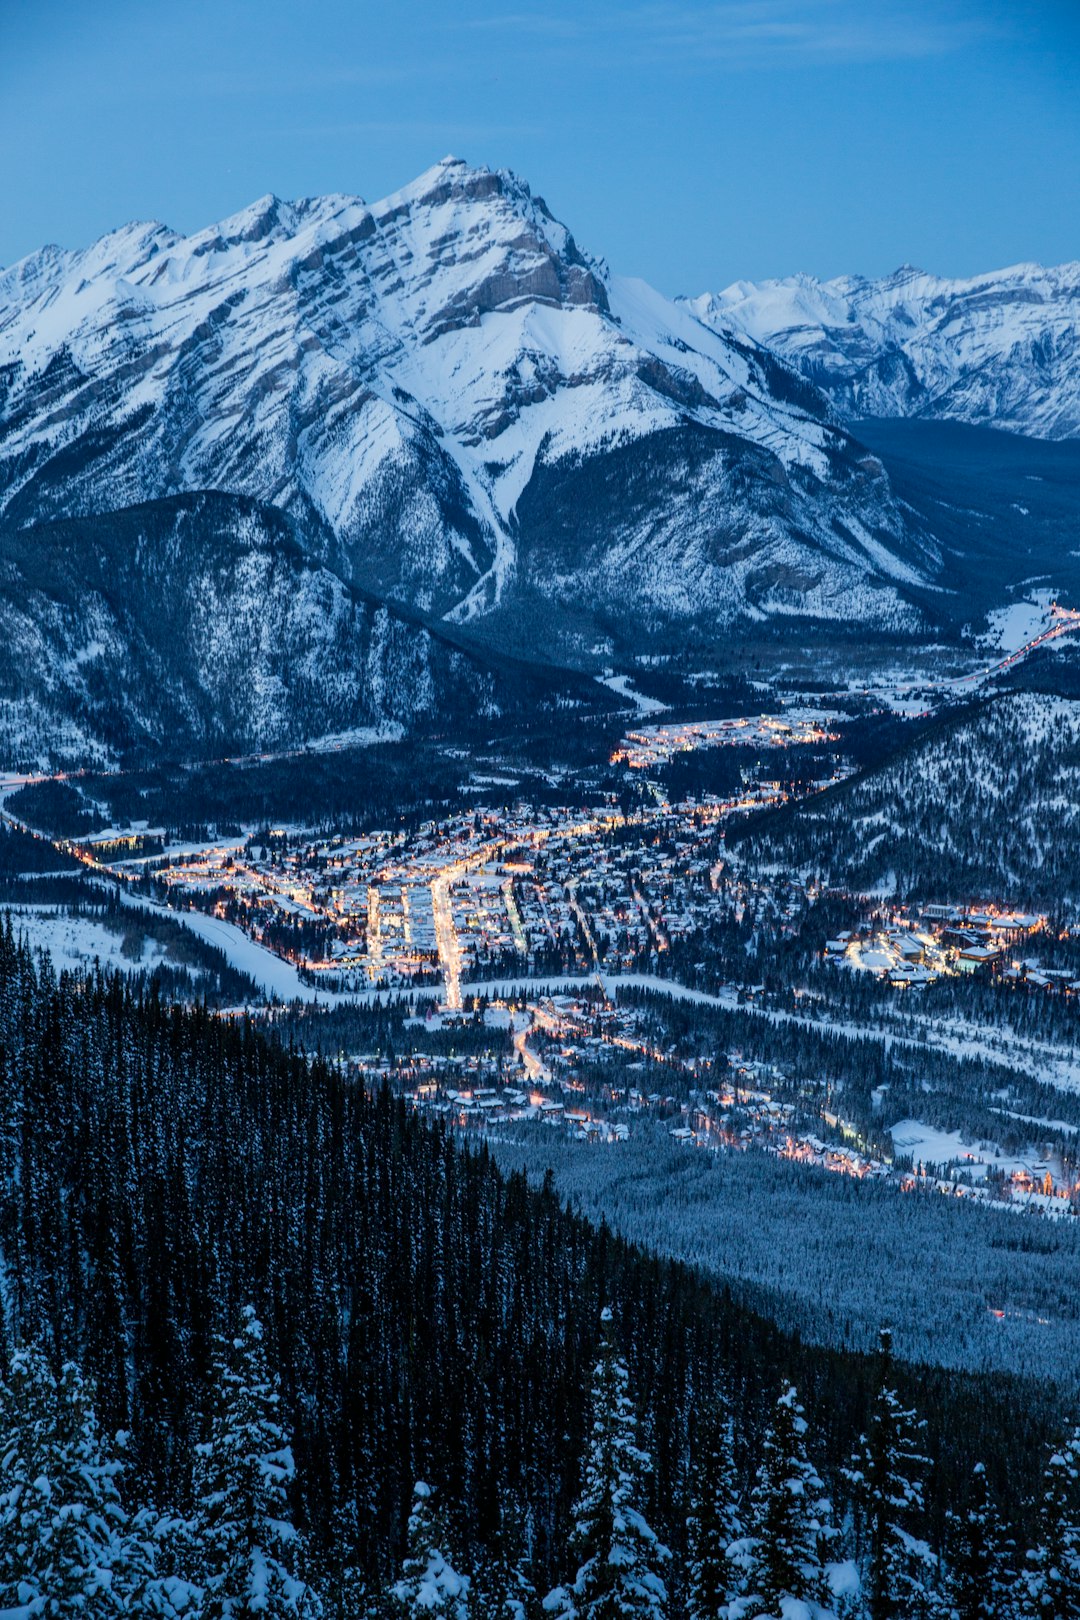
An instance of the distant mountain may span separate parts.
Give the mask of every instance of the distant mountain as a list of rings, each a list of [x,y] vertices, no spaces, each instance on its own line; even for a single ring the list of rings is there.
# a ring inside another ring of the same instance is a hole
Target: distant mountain
[[[310,555],[345,580],[427,615],[467,623],[515,649],[585,660],[618,645],[697,627],[715,638],[736,621],[840,619],[885,630],[916,631],[923,616],[905,593],[932,580],[940,564],[932,541],[915,539],[880,464],[837,423],[821,395],[776,358],[590,258],[520,179],[448,159],[381,204],[338,195],[287,203],[268,196],[225,222],[187,238],[158,224],[129,225],[79,253],[48,247],[0,274],[0,513],[9,530],[212,488],[278,506],[293,517]]]
[[[686,305],[711,331],[749,337],[778,356],[827,394],[844,417],[921,417],[948,419],[1050,439],[1080,437],[1080,261],[1050,269],[1028,263],[966,280],[944,279],[907,266],[884,278],[845,277],[823,282],[803,274],[759,283],[740,281],[721,292],[689,300]]]
[[[401,735],[434,721],[467,720],[567,699],[557,683],[486,662],[389,607],[365,597],[305,554],[296,522],[282,511],[235,496],[208,493],[170,498],[98,517],[70,518],[20,529],[0,526],[0,756],[5,760],[80,760],[101,755],[172,754],[281,748],[341,732]]]

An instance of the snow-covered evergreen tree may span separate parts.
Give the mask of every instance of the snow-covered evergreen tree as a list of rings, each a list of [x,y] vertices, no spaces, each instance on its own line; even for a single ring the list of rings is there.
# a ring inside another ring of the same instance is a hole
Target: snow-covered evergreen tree
[[[716,1620],[723,1606],[736,1596],[738,1572],[729,1557],[729,1549],[742,1535],[734,1454],[734,1423],[730,1412],[718,1405],[702,1413],[695,1436],[690,1483],[691,1502],[687,1523],[687,1603],[689,1620]]]
[[[20,1349],[12,1356],[6,1383],[0,1387],[0,1609],[22,1611],[29,1616],[106,1616],[136,1612],[152,1572],[152,1550],[129,1535],[128,1520],[116,1486],[121,1463],[109,1453],[99,1434],[89,1388],[76,1364],[67,1362],[56,1379],[45,1357],[35,1349]]]
[[[252,1306],[243,1308],[237,1332],[222,1344],[219,1355],[217,1401],[209,1439],[196,1448],[194,1533],[204,1591],[203,1620],[273,1620],[313,1613],[319,1608],[315,1594],[298,1573],[303,1550],[299,1536],[288,1516],[288,1491],[295,1472],[291,1450],[278,1418],[279,1396],[267,1368],[262,1327]]]
[[[197,1620],[202,1608],[203,1590],[190,1577],[199,1564],[190,1521],[174,1514],[164,1514],[143,1505],[131,1514],[127,1565],[132,1594],[131,1611],[164,1620]]]
[[[928,1461],[919,1450],[918,1435],[922,1425],[913,1411],[905,1408],[891,1384],[892,1362],[891,1333],[881,1330],[879,1382],[867,1434],[862,1435],[849,1468],[845,1471],[861,1514],[864,1539],[863,1562],[869,1620],[920,1620],[931,1611],[935,1560],[928,1546],[912,1530],[923,1509],[923,1477]]]
[[[823,1483],[807,1453],[807,1422],[794,1387],[788,1385],[779,1396],[763,1444],[761,1465],[751,1500],[751,1534],[746,1547],[746,1603],[739,1608],[742,1615],[782,1615],[793,1603],[826,1605],[831,1596],[825,1564],[835,1553],[838,1536],[832,1520],[832,1509]]]
[[[1007,1569],[1006,1544],[996,1507],[990,1495],[985,1467],[980,1462],[973,1468],[971,1497],[964,1513],[950,1516],[948,1593],[954,1620],[1005,1620],[1010,1580]]]
[[[400,1620],[468,1620],[469,1578],[455,1570],[449,1551],[447,1533],[433,1501],[433,1488],[422,1481],[416,1483],[408,1526],[407,1549],[401,1576],[391,1589],[392,1608]]]
[[[649,1456],[636,1444],[636,1412],[629,1393],[629,1373],[615,1346],[613,1313],[606,1307],[601,1318],[601,1347],[592,1382],[592,1429],[582,1488],[575,1510],[574,1548],[580,1563],[572,1586],[557,1589],[544,1600],[545,1610],[569,1620],[661,1620],[668,1598],[661,1571],[671,1556],[641,1512],[642,1481],[652,1465]]]
[[[1040,1535],[1038,1545],[1029,1551],[1025,1582],[1024,1620],[1080,1620],[1080,1429],[1079,1425],[1067,1443],[1053,1452],[1045,1468],[1040,1505]]]
[[[539,1607],[537,1593],[521,1565],[508,1557],[499,1549],[482,1557],[470,1581],[468,1606],[469,1620],[533,1620]]]

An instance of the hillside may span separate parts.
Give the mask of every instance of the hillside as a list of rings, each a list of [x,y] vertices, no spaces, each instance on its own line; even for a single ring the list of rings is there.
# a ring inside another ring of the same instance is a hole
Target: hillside
[[[365,596],[313,560],[301,526],[279,509],[242,498],[202,494],[170,498],[98,517],[66,519],[24,528],[0,524],[0,757],[38,762],[115,755],[269,750],[331,735],[398,737],[432,723],[469,722],[515,710],[576,701],[565,682],[478,658],[396,611]]]
[[[791,808],[750,820],[727,837],[735,859],[754,868],[789,867],[818,875],[823,883],[855,891],[878,891],[950,903],[995,900],[1074,913],[1080,902],[1080,703],[1052,696],[1017,692],[944,718],[938,727],[883,766]]]
[[[538,1190],[420,1121],[386,1093],[373,1097],[337,1068],[200,1009],[168,1009],[155,992],[108,977],[57,978],[0,931],[0,1224],[5,1331],[58,1357],[77,1356],[92,1379],[103,1432],[132,1431],[124,1488],[183,1511],[190,1505],[192,1446],[206,1432],[213,1396],[214,1338],[245,1301],[257,1300],[281,1386],[280,1416],[295,1445],[298,1511],[317,1568],[340,1578],[343,1563],[357,1561],[368,1580],[385,1578],[399,1555],[409,1494],[418,1475],[438,1487],[458,1546],[471,1559],[502,1542],[545,1584],[567,1573],[569,1519],[590,1417],[586,1393],[604,1305],[613,1305],[653,1463],[642,1490],[649,1517],[678,1551],[685,1542],[686,1461],[701,1404],[723,1397],[738,1424],[740,1489],[750,1486],[764,1414],[789,1376],[804,1392],[831,1475],[857,1441],[878,1376],[870,1358],[810,1348],[787,1336],[686,1268],[651,1257],[565,1209],[549,1187]],[[928,1422],[925,1440],[938,1462],[919,1527],[940,1541],[946,1506],[962,1498],[976,1445],[1010,1515],[1023,1513],[1019,1473],[1006,1466],[1017,1444],[1035,1455],[1056,1415],[1046,1394],[1008,1380],[896,1369],[899,1388],[917,1396]]]

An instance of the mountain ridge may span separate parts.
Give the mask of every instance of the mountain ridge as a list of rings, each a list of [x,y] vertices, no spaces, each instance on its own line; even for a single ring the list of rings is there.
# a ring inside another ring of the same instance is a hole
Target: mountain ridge
[[[466,725],[519,710],[583,701],[558,672],[511,666],[456,643],[422,621],[359,591],[310,557],[294,519],[274,507],[215,491],[174,496],[104,515],[63,519],[22,529],[0,525],[0,751],[5,759],[49,762],[292,748],[325,736],[342,735],[357,742],[400,737],[453,721]]]
[[[688,625],[849,617],[887,631],[915,631],[923,618],[904,590],[930,582],[939,564],[931,543],[908,527],[881,468],[796,373],[747,341],[711,332],[688,311],[589,256],[517,176],[447,159],[378,204],[342,195],[285,203],[268,195],[218,225],[185,237],[157,223],[128,225],[80,252],[46,248],[0,275],[0,514],[14,526],[120,508],[207,487],[277,505],[302,521],[319,561],[353,583],[428,616],[476,626],[496,614],[527,637],[535,601],[555,624],[567,610],[582,617],[582,630],[560,655],[580,659],[589,646]],[[588,541],[549,517],[554,506],[583,515]]]
[[[772,350],[823,391],[845,418],[913,416],[962,421],[1049,439],[1080,437],[1080,260],[1050,267],[1027,262],[966,278],[939,277],[908,264],[878,279],[854,275],[822,280],[804,273],[760,282],[738,281],[722,291],[682,301],[711,329],[737,333]]]

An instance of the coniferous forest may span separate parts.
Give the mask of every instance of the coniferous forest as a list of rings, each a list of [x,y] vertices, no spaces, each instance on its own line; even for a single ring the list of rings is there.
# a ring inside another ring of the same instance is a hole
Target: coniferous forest
[[[662,1615],[1076,1615],[1080,1591],[1080,1441],[1062,1415],[1021,1382],[906,1368],[888,1355],[852,1356],[799,1344],[689,1268],[652,1257],[562,1206],[551,1185],[535,1187],[332,1066],[238,1021],[164,1003],[155,987],[115,976],[59,977],[6,927],[0,941],[3,1334],[7,1345],[0,1464],[0,1607],[23,1615],[134,1612],[212,1616],[266,1613],[524,1615],[541,1602],[563,1616]]]

